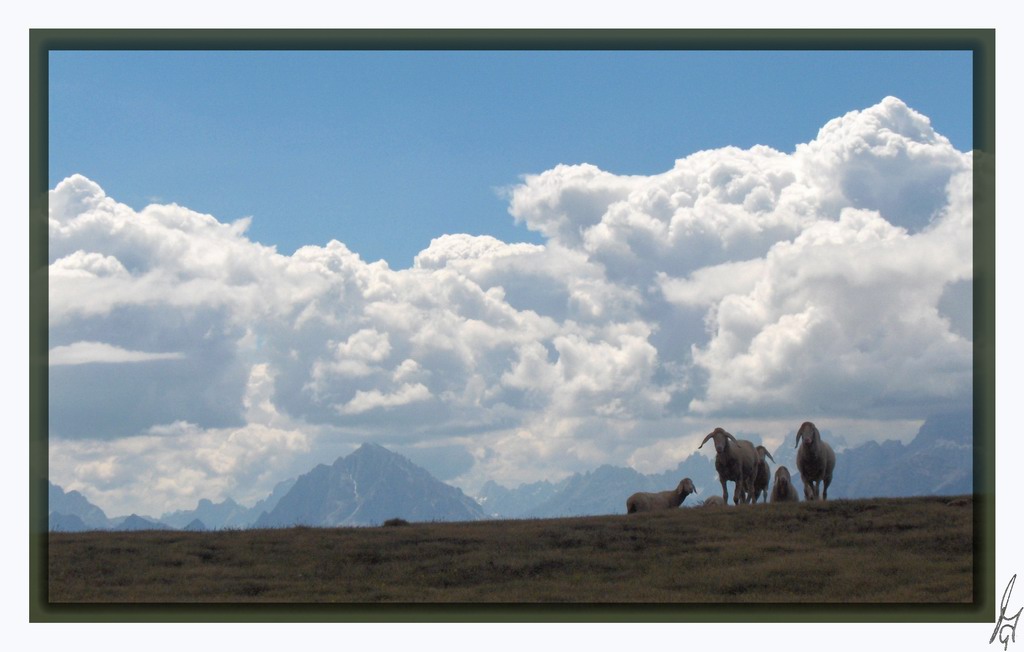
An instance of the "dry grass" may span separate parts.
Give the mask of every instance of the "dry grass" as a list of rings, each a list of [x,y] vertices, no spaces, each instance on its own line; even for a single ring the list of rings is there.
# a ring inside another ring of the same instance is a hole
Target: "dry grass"
[[[780,603],[803,602],[872,603],[970,603],[973,585],[972,507],[970,501],[951,505],[948,497],[766,505],[712,509],[684,509],[639,515],[465,523],[416,523],[401,527],[353,528],[304,528],[202,532],[50,533],[48,598],[51,603],[204,603],[208,602],[397,603],[688,603]]]

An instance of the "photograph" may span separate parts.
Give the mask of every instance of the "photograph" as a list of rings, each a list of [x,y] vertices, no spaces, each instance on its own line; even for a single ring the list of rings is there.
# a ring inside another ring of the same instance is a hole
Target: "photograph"
[[[42,621],[169,619],[211,619],[404,620],[413,612],[435,620],[704,621],[775,621],[973,622],[990,631],[1008,578],[995,576],[993,29],[827,32],[661,30],[449,31],[33,30],[33,374],[32,449],[34,617]]]

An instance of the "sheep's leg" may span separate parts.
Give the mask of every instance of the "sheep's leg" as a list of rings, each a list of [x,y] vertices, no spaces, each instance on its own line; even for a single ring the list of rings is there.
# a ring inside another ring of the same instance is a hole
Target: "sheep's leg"
[[[742,489],[738,492],[740,493],[740,498],[743,504],[750,504],[751,490],[750,484],[748,480],[744,480],[736,483],[739,490],[742,485]]]
[[[810,481],[805,480],[803,481],[804,487],[805,500],[810,501],[815,499],[813,487]]]
[[[723,503],[727,505],[728,504],[728,500],[727,481],[723,480],[720,480],[723,492],[722,497],[723,495]]]

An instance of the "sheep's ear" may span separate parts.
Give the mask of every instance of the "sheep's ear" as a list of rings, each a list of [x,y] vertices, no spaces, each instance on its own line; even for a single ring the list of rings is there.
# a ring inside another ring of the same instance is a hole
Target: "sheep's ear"
[[[735,442],[737,441],[735,437],[731,434],[723,430],[722,434],[729,439]]]
[[[795,447],[799,446],[802,435],[802,428],[797,432],[796,437],[796,443]]]
[[[775,461],[771,453],[766,450],[765,449],[764,453],[767,458],[772,459],[770,460],[774,463]]]
[[[715,432],[712,432],[707,435],[702,442],[698,449],[702,447],[706,442],[714,436]]]

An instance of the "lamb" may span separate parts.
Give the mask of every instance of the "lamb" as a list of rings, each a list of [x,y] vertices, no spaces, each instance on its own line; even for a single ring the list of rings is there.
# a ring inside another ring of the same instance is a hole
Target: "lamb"
[[[836,459],[835,454],[830,445],[821,440],[820,433],[814,424],[810,422],[804,422],[800,427],[796,436],[796,446],[800,447],[797,456],[797,466],[804,484],[804,494],[806,500],[819,500],[819,486],[822,485],[820,498],[827,501],[827,490],[832,480]]]
[[[767,449],[762,445],[758,445],[755,449],[757,453],[757,462],[753,486],[753,502],[756,503],[759,497],[763,496],[763,502],[768,503],[768,489],[770,477],[770,469],[765,459],[766,457],[774,463],[775,461],[773,457]]]
[[[775,477],[770,499],[772,503],[779,502],[799,502],[799,496],[796,487],[793,485],[790,473],[786,466],[780,466],[776,468]]]
[[[640,492],[631,495],[626,502],[628,514],[661,510],[679,507],[689,494],[696,493],[696,489],[690,478],[683,478],[675,490],[654,493]]]
[[[752,443],[745,440],[739,440],[719,426],[705,437],[698,449],[702,447],[709,439],[714,439],[716,451],[715,466],[723,489],[722,499],[728,504],[727,481],[733,481],[735,485],[733,500],[735,504],[748,503],[753,495],[753,483],[756,471],[757,453]]]
[[[726,504],[724,500],[719,496],[715,495],[707,498],[701,504],[702,507],[710,507],[725,506]]]

